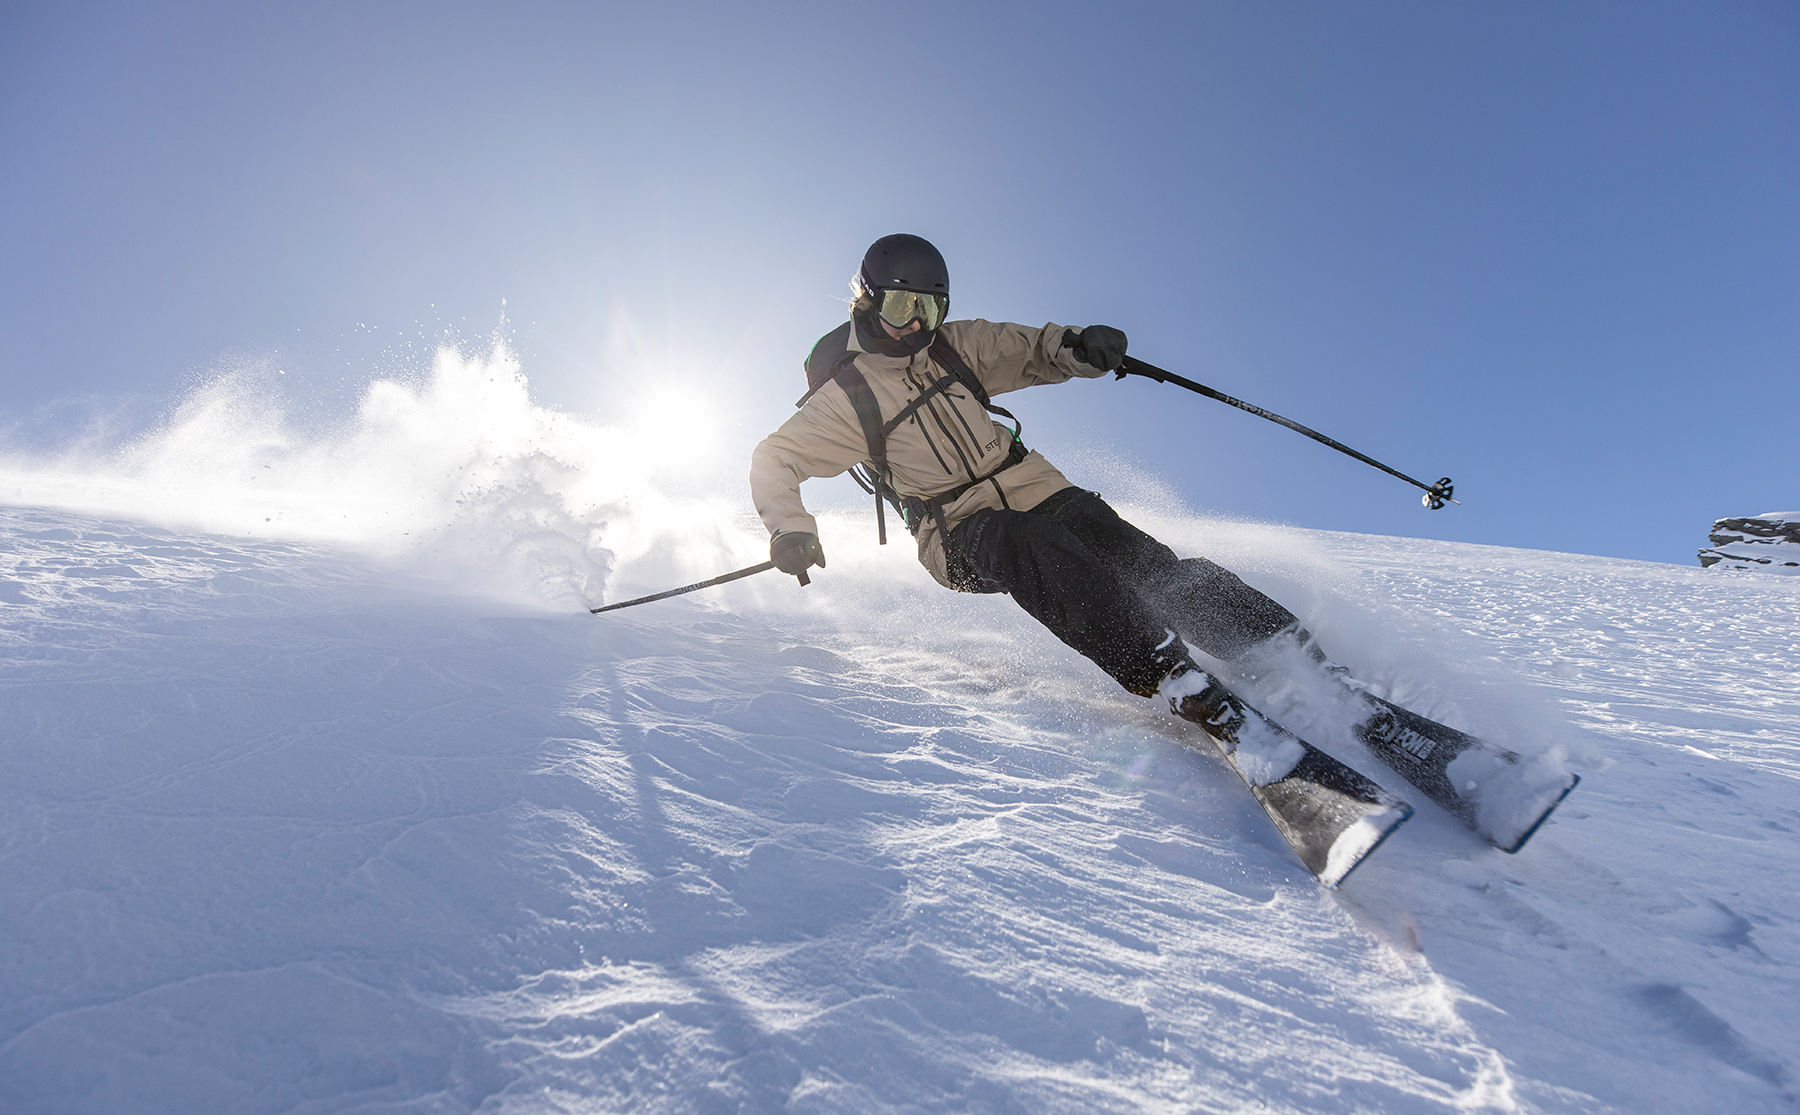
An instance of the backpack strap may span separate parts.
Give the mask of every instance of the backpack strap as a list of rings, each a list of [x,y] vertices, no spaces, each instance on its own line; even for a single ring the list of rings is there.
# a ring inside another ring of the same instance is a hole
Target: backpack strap
[[[949,373],[929,385],[893,418],[883,425],[882,432],[884,438],[908,419],[933,395],[944,391],[954,383],[964,386],[988,412],[1000,415],[1014,423],[1014,443],[1021,442],[1022,424],[1007,410],[992,404],[989,394],[973,371],[950,344],[940,336],[933,341],[928,351],[931,357]]]
[[[884,502],[891,502],[915,534],[918,528],[917,521],[909,521],[899,496],[888,480],[886,438],[933,396],[959,383],[989,412],[1013,422],[1014,447],[1001,471],[1023,458],[1022,425],[1007,409],[992,405],[989,394],[970,367],[940,333],[928,350],[932,359],[947,371],[898,412],[893,418],[883,423],[878,402],[864,375],[855,367],[856,354],[848,348],[853,323],[848,321],[820,339],[804,363],[809,389],[795,404],[800,408],[827,383],[836,381],[845,392],[862,426],[869,454],[861,473],[854,467],[849,471],[858,484],[875,496],[879,544],[886,545]],[[930,505],[947,539],[941,508],[943,501],[927,505],[921,501],[919,511]],[[955,490],[958,496],[974,484]]]
[[[795,405],[800,408],[826,383],[831,381],[843,367],[852,365],[856,354],[849,351],[849,340],[853,322],[847,321],[842,325],[823,336],[817,343],[804,362],[804,370],[807,377],[808,389]]]
[[[848,349],[853,322],[847,321],[818,340],[803,364],[809,387],[795,405],[801,407],[828,382],[838,381],[848,396],[863,428],[869,451],[868,464],[849,469],[853,480],[876,497],[876,514],[880,544],[886,544],[884,497],[899,508],[898,496],[885,481],[886,469],[885,437],[878,404],[866,380],[854,366],[856,353]]]
[[[883,425],[879,405],[866,379],[851,360],[833,377],[847,395],[863,429],[869,453],[867,461],[868,478],[855,477],[865,489],[874,492],[879,544],[886,545],[884,501],[891,498],[899,509],[898,496],[888,481],[888,465],[886,451],[886,436],[892,427]]]
[[[988,412],[1001,416],[1014,424],[1013,433],[1015,444],[1022,444],[1022,423],[1009,411],[992,403],[988,392],[973,371],[940,332],[930,347],[929,352],[933,359],[951,372]]]

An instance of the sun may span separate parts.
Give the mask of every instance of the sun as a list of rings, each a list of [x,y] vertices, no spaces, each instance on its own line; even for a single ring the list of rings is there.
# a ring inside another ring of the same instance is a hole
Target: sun
[[[701,391],[665,384],[641,391],[628,408],[624,430],[633,440],[645,463],[660,469],[682,471],[696,469],[710,462],[716,454],[723,423],[717,404]]]

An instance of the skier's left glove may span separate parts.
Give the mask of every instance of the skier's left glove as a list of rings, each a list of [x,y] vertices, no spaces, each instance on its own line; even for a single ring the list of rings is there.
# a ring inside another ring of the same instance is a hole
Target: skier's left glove
[[[1103,371],[1115,371],[1122,362],[1127,352],[1127,337],[1123,331],[1113,327],[1102,325],[1090,325],[1073,342],[1074,353],[1078,359]]]

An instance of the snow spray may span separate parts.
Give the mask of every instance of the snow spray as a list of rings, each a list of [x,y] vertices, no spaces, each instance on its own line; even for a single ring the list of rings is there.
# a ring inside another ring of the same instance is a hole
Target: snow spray
[[[351,549],[477,590],[560,608],[597,604],[617,569],[651,559],[666,573],[719,566],[763,545],[741,520],[741,497],[673,497],[654,481],[657,458],[633,430],[535,404],[518,358],[502,343],[472,355],[448,345],[438,348],[428,375],[372,380],[350,415],[311,431],[285,406],[275,368],[264,363],[228,369],[180,399],[157,429],[105,451],[75,451],[56,458],[0,460],[0,500],[139,519],[226,535],[309,541]]]

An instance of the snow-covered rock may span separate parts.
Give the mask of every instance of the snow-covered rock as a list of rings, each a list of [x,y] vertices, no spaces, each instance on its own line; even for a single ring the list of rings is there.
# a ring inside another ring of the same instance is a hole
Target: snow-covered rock
[[[1741,570],[1760,570],[1791,574],[1800,573],[1800,512],[1769,512],[1754,517],[1720,519],[1714,523],[1709,538],[1712,545],[1697,552],[1701,566]]]

